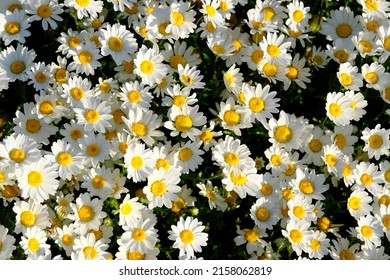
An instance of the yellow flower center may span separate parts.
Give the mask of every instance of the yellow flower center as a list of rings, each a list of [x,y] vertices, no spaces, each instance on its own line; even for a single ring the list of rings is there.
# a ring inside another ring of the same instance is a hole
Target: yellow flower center
[[[336,104],[337,103],[333,103],[331,104],[330,104],[329,108],[329,112],[331,116],[335,117],[339,117],[341,114],[342,116],[343,110],[340,105]]]
[[[305,209],[301,206],[297,206],[293,208],[293,212],[294,216],[295,216],[299,219],[303,219],[305,216]]]
[[[74,241],[73,237],[70,235],[67,234],[62,237],[62,241],[65,246],[69,246],[68,247],[73,245]]]
[[[99,29],[102,25],[102,22],[98,19],[94,19],[91,23],[91,27],[95,29]]]
[[[138,156],[136,156],[132,158],[131,163],[132,167],[137,170],[141,169],[144,165],[144,163],[142,157]]]
[[[210,33],[212,33],[216,32],[216,26],[215,28],[211,21],[208,21],[205,26],[206,30]]]
[[[259,113],[263,111],[265,107],[265,103],[264,103],[263,99],[259,98],[252,98],[249,102],[249,108],[255,113]]]
[[[26,155],[24,151],[20,149],[14,149],[9,152],[9,156],[12,161],[16,163],[20,163],[24,161],[26,157]]]
[[[182,75],[181,78],[183,82],[184,83],[188,85],[193,85],[193,79],[190,77],[186,75]]]
[[[287,69],[289,70],[287,74],[286,75],[289,79],[293,80],[297,78],[299,73],[297,68],[293,66],[291,66]]]
[[[299,23],[303,21],[305,17],[304,13],[300,10],[297,10],[293,12],[293,18],[295,22]]]
[[[184,17],[182,13],[178,12],[173,12],[172,16],[173,20],[173,24],[177,26],[179,26],[183,25],[185,17],[184,19]]]
[[[193,123],[191,117],[185,115],[181,115],[177,117],[175,121],[175,126],[178,131],[183,132],[188,132],[192,127]]]
[[[224,121],[225,121],[227,125],[231,126],[235,126],[239,124],[241,119],[241,116],[234,110],[229,110],[224,113]]]
[[[146,60],[144,61],[140,64],[140,68],[143,73],[148,75],[153,73],[154,71],[154,65],[152,61]]]
[[[181,149],[179,153],[179,159],[182,161],[189,161],[192,157],[193,154],[191,150],[192,149],[186,148],[182,149]]]
[[[370,31],[376,33],[378,28],[380,27],[380,24],[375,20],[371,21],[366,23],[366,28]]]
[[[257,219],[261,222],[265,222],[269,220],[270,216],[270,212],[267,208],[263,207],[261,207],[257,209],[255,214]]]
[[[164,195],[167,191],[165,182],[161,181],[156,181],[152,183],[151,187],[151,191],[154,196],[160,196]]]
[[[385,215],[382,221],[383,225],[388,229],[390,229],[390,215],[388,214],[386,215]]]
[[[162,89],[166,88],[168,84],[168,83],[166,78],[163,78],[160,83],[157,84],[157,88]]]
[[[327,156],[326,154],[325,160],[328,166],[329,165],[331,167],[333,167],[337,165],[337,157],[335,155],[329,154]]]
[[[223,46],[219,45],[214,45],[216,46],[212,46],[214,47],[212,48],[214,52],[220,55],[224,55],[226,52],[225,48]]]
[[[232,166],[236,166],[240,163],[240,159],[238,155],[233,153],[229,153],[224,156],[224,160],[228,165]]]
[[[117,110],[112,113],[114,122],[119,125],[123,124],[124,122],[122,118],[124,116],[126,116],[124,112],[121,110],[119,109]]]
[[[271,163],[275,166],[277,167],[278,166],[282,164],[283,162],[283,160],[281,156],[279,155],[275,155],[277,154],[273,155],[272,155],[270,159]]]
[[[211,5],[207,5],[206,8],[206,12],[208,16],[213,17],[215,16],[216,12],[216,10]]]
[[[133,90],[135,91],[131,91],[128,95],[128,100],[132,103],[139,103],[142,99],[141,93],[139,91]]]
[[[106,185],[106,181],[105,178],[99,175],[96,175],[92,180],[92,186],[97,189],[101,189],[102,188]]]
[[[128,61],[130,62],[125,62],[123,63],[124,69],[127,74],[133,74],[135,66],[134,62],[132,61]]]
[[[132,126],[132,130],[136,135],[138,137],[143,137],[143,136],[147,135],[148,130],[146,126],[144,124],[140,123],[134,123]]]
[[[268,196],[272,194],[273,193],[273,189],[271,185],[267,183],[266,183],[262,185],[260,191],[264,196]]]
[[[88,246],[89,247],[85,247],[83,250],[84,255],[85,259],[93,260],[97,258],[98,254],[98,253],[94,247]]]
[[[317,251],[321,248],[321,244],[319,240],[315,239],[311,241],[310,248],[315,251]]]
[[[267,77],[273,77],[277,74],[278,70],[277,66],[269,63],[267,62],[263,67],[263,69],[262,69],[264,73]]]
[[[383,140],[381,136],[379,135],[372,135],[371,137],[370,135],[369,142],[369,146],[374,149],[378,149],[382,147],[383,143]]]
[[[349,86],[353,83],[353,79],[351,75],[344,73],[343,72],[340,76],[340,81],[343,86]]]
[[[122,206],[121,211],[122,214],[126,216],[130,214],[131,214],[132,210],[133,210],[131,205],[129,204],[124,204],[126,205]]]
[[[82,206],[78,211],[78,215],[81,222],[85,223],[89,222],[93,220],[95,216],[95,212],[94,209],[89,206]]]
[[[26,68],[25,63],[22,61],[17,61],[13,62],[10,66],[10,71],[14,74],[21,74]]]
[[[291,240],[295,243],[300,243],[302,241],[303,237],[303,235],[301,231],[296,229],[295,229],[290,232],[290,236]]]
[[[244,186],[247,180],[247,177],[244,173],[243,176],[240,172],[237,176],[233,173],[235,172],[231,172],[230,174],[230,178],[233,183],[238,186]]]
[[[267,50],[268,54],[272,57],[279,57],[281,52],[280,53],[280,48],[278,46],[274,45],[269,45],[267,48]]]
[[[78,100],[78,101],[82,99],[83,98],[85,94],[83,89],[79,88],[73,88],[70,93],[73,99]]]
[[[28,175],[28,181],[29,185],[33,187],[37,187],[41,186],[41,185],[43,181],[43,177],[41,173],[37,171],[31,171]]]
[[[127,256],[127,259],[130,260],[144,260],[146,256],[145,254],[142,254],[138,251],[134,252],[129,252]]]
[[[291,176],[295,174],[296,170],[296,166],[294,164],[290,163],[289,165],[288,163],[288,167],[287,170],[283,172],[286,176]]]
[[[186,102],[187,101],[186,98],[180,95],[176,96],[173,99],[172,104],[175,105],[181,109],[182,109],[183,106]]]
[[[39,132],[41,128],[40,122],[38,120],[34,119],[30,119],[26,121],[26,130],[29,132],[34,134],[35,133]]]
[[[358,197],[351,197],[348,202],[348,205],[351,209],[356,210],[360,209],[361,205],[361,199]]]
[[[40,244],[38,240],[35,238],[31,238],[28,243],[28,247],[29,249],[32,253],[36,253],[40,248]]]
[[[371,238],[373,236],[374,232],[372,228],[373,227],[367,226],[366,225],[362,227],[361,230],[361,234],[362,234],[364,238]]]
[[[245,232],[245,239],[248,243],[252,243],[257,242],[260,237],[260,235],[257,231],[253,230],[249,230]]]
[[[337,134],[335,137],[335,144],[340,150],[344,149],[347,144],[347,140],[345,136],[342,134]]]
[[[263,51],[259,50],[255,50],[251,55],[251,59],[256,65],[260,64],[260,63],[262,60],[264,55]]]
[[[110,50],[111,50],[115,52],[121,52],[123,50],[124,46],[124,44],[121,38],[115,37],[111,37],[113,38],[110,38],[108,43]]]
[[[179,198],[177,201],[172,202],[172,205],[171,210],[176,213],[180,212],[180,211],[186,207],[186,203],[184,199],[180,197]]]
[[[165,159],[158,159],[156,163],[156,168],[158,169],[162,168],[166,171],[168,171],[170,168],[170,163]]]
[[[59,69],[55,72],[55,78],[56,82],[58,82],[60,84],[66,83],[67,81],[67,77],[66,79],[67,73],[68,73],[66,69],[61,68]]]
[[[180,233],[180,237],[183,243],[186,244],[190,244],[194,241],[195,237],[195,236],[192,231],[188,230],[184,230]]]
[[[313,153],[317,153],[321,151],[323,146],[320,140],[318,139],[313,139],[309,142],[309,147],[310,149]]]
[[[370,53],[372,50],[372,46],[370,42],[368,41],[363,40],[359,42],[360,46],[362,47],[362,51],[365,53]]]
[[[6,24],[5,29],[6,32],[11,35],[14,35],[20,32],[20,24],[17,22],[9,22],[11,23]]]
[[[363,185],[368,186],[369,186],[373,183],[372,176],[366,173],[363,173],[365,174],[361,175],[360,179]]]
[[[79,55],[79,57],[80,63],[86,65],[84,64],[88,64],[92,61],[93,57],[92,54],[88,51],[82,51]]]
[[[129,146],[130,145],[126,142],[121,142],[118,147],[119,151],[123,154],[125,154]]]
[[[234,54],[235,53],[236,53],[240,51],[242,47],[242,44],[240,43],[241,42],[235,39],[233,39],[233,44],[235,48]]]
[[[71,37],[68,41],[68,45],[73,48],[77,48],[80,44],[81,43],[81,39],[78,37]]]
[[[179,55],[174,55],[170,57],[169,62],[170,66],[175,69],[178,69],[178,66],[179,64],[185,67],[187,63],[185,58],[183,56]]]
[[[346,51],[342,50],[335,52],[334,55],[340,62],[341,63],[346,63],[344,62],[348,61],[349,55]]]
[[[25,211],[21,213],[20,220],[21,224],[26,227],[30,227],[34,226],[36,221],[36,217],[35,214],[29,211]]]
[[[383,46],[386,51],[390,52],[390,37],[389,37],[385,39],[384,42]]]
[[[8,12],[9,10],[12,14],[15,10],[21,10],[24,8],[18,4],[12,4],[8,7]]]
[[[45,83],[47,81],[48,77],[42,72],[37,72],[37,74],[35,76],[35,80],[40,83]]]
[[[355,260],[355,254],[348,250],[343,250],[340,252],[339,259],[342,260]]]
[[[90,2],[90,0],[75,0],[76,3],[81,7],[85,7],[89,6]]]
[[[378,201],[378,204],[381,205],[385,205],[387,208],[390,204],[390,197],[386,195],[384,195],[380,197]]]
[[[342,38],[348,38],[352,33],[352,28],[349,24],[345,23],[342,23],[336,28],[336,32],[339,37]]]
[[[82,131],[78,129],[75,129],[71,131],[70,136],[73,140],[77,141],[79,139],[83,137],[83,133]]]
[[[103,82],[105,83],[100,84],[99,89],[102,92],[100,93],[107,94],[111,91],[111,85],[109,83]]]
[[[365,77],[371,84],[375,84],[377,83],[379,79],[376,73],[374,72],[370,72],[366,74]]]
[[[208,190],[207,188],[206,193],[207,198],[214,202],[215,201],[217,200],[217,197],[214,191],[209,189]]]
[[[87,147],[87,153],[88,155],[93,157],[99,155],[100,153],[100,147],[96,144],[92,144]]]
[[[41,18],[49,18],[52,14],[52,10],[49,6],[45,5],[43,5],[39,7],[38,6],[37,13]]]
[[[207,142],[211,142],[209,141],[213,140],[213,133],[210,131],[204,131],[199,137],[200,140],[207,143]]]
[[[263,8],[261,12],[265,13],[265,21],[272,21],[274,18],[276,14],[273,8],[269,7],[264,7],[266,8]]]
[[[39,111],[41,114],[48,115],[54,112],[54,107],[52,103],[48,101],[46,101],[42,102],[39,106]]]
[[[296,31],[292,30],[289,30],[289,36],[295,39],[297,39],[301,36],[303,32],[300,30]]]
[[[317,220],[317,226],[320,231],[326,232],[329,228],[331,223],[329,219],[326,217],[322,217]]]
[[[379,5],[377,1],[375,0],[366,0],[365,3],[366,8],[371,11],[375,11],[377,10]]]
[[[299,184],[299,188],[302,193],[306,195],[309,195],[314,193],[315,189],[315,187],[312,181],[308,180],[302,180]]]
[[[85,115],[85,118],[88,123],[92,123],[93,124],[98,122],[100,118],[100,115],[98,111],[91,109],[90,111],[89,109]]]
[[[283,125],[276,128],[274,135],[276,141],[280,143],[287,143],[291,141],[293,137],[293,131],[287,126]]]

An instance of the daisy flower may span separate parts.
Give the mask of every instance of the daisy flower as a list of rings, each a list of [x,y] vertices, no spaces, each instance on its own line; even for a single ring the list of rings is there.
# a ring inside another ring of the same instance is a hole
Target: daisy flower
[[[188,174],[190,171],[193,172],[201,165],[204,160],[202,156],[205,152],[200,149],[200,143],[196,142],[188,141],[177,145],[172,148],[175,150],[174,155],[174,165],[181,169],[182,174]]]
[[[100,13],[102,12],[103,8],[103,1],[89,0],[65,0],[64,5],[70,8],[74,8],[76,10],[78,19],[89,18],[87,17],[93,18],[97,18]]]
[[[266,166],[266,169],[269,170],[271,169],[273,173],[277,173],[278,174],[284,172],[288,170],[289,158],[290,156],[288,152],[284,148],[279,145],[272,145],[264,151],[264,155],[265,155],[269,162]]]
[[[76,115],[78,124],[83,125],[85,131],[93,131],[103,133],[107,131],[105,130],[111,127],[109,120],[113,118],[111,114],[111,109],[104,100],[103,102],[98,98],[89,98],[82,99],[80,108],[73,108]]]
[[[244,83],[242,87],[242,91],[245,96],[245,106],[249,108],[252,112],[251,117],[253,123],[255,119],[260,122],[265,126],[267,124],[268,120],[273,118],[273,113],[277,113],[279,112],[278,108],[280,99],[276,98],[276,91],[270,91],[270,85],[263,86],[259,83],[254,87]]]
[[[383,229],[383,231],[389,241],[390,237],[390,207],[385,205],[380,205],[379,212],[375,214],[376,219],[381,222]]]
[[[376,34],[369,31],[361,31],[356,35],[351,38],[352,42],[355,46],[357,50],[364,59],[367,56],[373,56],[377,55],[378,50],[378,46],[375,39],[376,39]]]
[[[118,91],[119,87],[118,81],[113,78],[110,78],[104,79],[101,77],[98,78],[98,82],[99,83],[95,84],[94,90],[95,96],[99,96],[103,101],[109,101],[115,98]]]
[[[326,52],[321,49],[321,47],[318,48],[315,46],[314,45],[310,53],[309,54],[309,61],[316,67],[321,68],[325,68],[326,64],[327,65],[331,58],[329,57],[328,56]]]
[[[153,147],[153,151],[154,155],[153,157],[156,161],[154,166],[157,170],[161,168],[162,168],[166,171],[167,171],[172,168],[174,169],[177,168],[174,163],[174,153],[175,151],[173,150],[170,142],[164,143],[159,143]]]
[[[161,168],[157,170],[155,168],[152,173],[148,177],[148,184],[143,189],[144,194],[145,192],[146,197],[149,201],[148,208],[152,209],[156,207],[162,207],[164,206],[168,208],[172,208],[172,201],[176,201],[179,197],[175,194],[181,191],[178,185],[180,181],[180,173],[173,169],[166,171]]]
[[[23,82],[28,79],[28,72],[32,66],[35,58],[36,54],[34,50],[30,50],[22,44],[18,44],[16,50],[12,45],[5,49],[0,53],[0,66],[6,73],[6,75],[10,82],[14,82],[15,80],[19,80]]]
[[[363,216],[367,215],[372,211],[373,207],[371,206],[372,198],[373,197],[369,196],[367,192],[362,190],[354,190],[350,195],[347,202],[348,211],[356,220]]]
[[[144,45],[138,50],[136,57],[134,61],[135,66],[134,73],[140,76],[144,84],[152,86],[156,84],[161,82],[163,78],[168,72],[168,68],[163,62],[164,58],[159,51],[158,45],[154,44],[152,48],[148,48]]]
[[[275,0],[268,0],[266,1],[256,1],[256,6],[260,11],[260,12],[265,14],[265,20],[266,22],[270,22],[277,26],[281,26],[282,25],[282,21],[286,18],[285,11],[285,7],[281,5],[279,1]]]
[[[315,206],[311,203],[311,199],[302,194],[295,194],[294,197],[287,202],[288,212],[288,216],[289,216],[291,220],[305,220],[310,223],[314,223],[317,219],[317,218],[314,212]]]
[[[59,186],[59,181],[55,178],[57,178],[58,174],[56,167],[52,165],[51,161],[42,157],[40,160],[24,167],[21,175],[18,181],[22,192],[21,194],[23,198],[28,198],[36,203],[41,203],[50,197],[48,195],[54,195],[56,191]]]
[[[390,12],[390,5],[387,1],[381,0],[369,0],[367,1],[360,0],[356,1],[362,6],[364,12],[368,14],[369,15],[374,15],[380,18],[388,18],[388,14],[386,13]]]
[[[302,194],[309,199],[321,200],[325,200],[323,193],[328,190],[328,187],[325,183],[325,176],[322,174],[316,174],[315,170],[310,170],[306,169],[302,170],[303,169],[296,169],[296,178],[291,181],[290,184],[294,192]]]
[[[275,84],[279,81],[283,82],[284,83],[289,79],[287,76],[289,69],[287,65],[291,62],[291,58],[289,61],[286,65],[280,63],[276,61],[272,63],[269,60],[269,58],[265,58],[261,60],[261,61],[258,69],[257,69],[260,74],[269,81]]]
[[[28,228],[25,234],[21,238],[20,244],[25,253],[28,257],[35,257],[43,255],[45,255],[45,251],[46,252],[50,250],[50,245],[46,243],[47,239],[46,232],[36,227],[32,227],[34,228]]]
[[[12,168],[20,169],[22,170],[24,166],[31,164],[37,161],[42,157],[41,152],[38,145],[35,141],[31,141],[29,137],[23,134],[12,134],[7,136],[0,145],[0,157],[7,160],[6,163],[8,165]]]
[[[79,48],[75,50],[70,50],[68,55],[72,56],[73,60],[69,65],[69,70],[71,71],[75,70],[76,74],[80,74],[93,75],[95,74],[95,69],[101,66],[99,60],[101,57],[99,50],[96,45],[88,41],[84,44],[80,44]]]
[[[331,140],[330,136],[326,134],[325,133],[320,127],[316,126],[315,126],[312,131],[308,144],[301,148],[305,153],[304,158],[303,156],[303,161],[309,164],[312,163],[317,166],[322,166],[323,162],[321,158],[321,155],[323,150],[323,146],[327,144],[330,144]]]
[[[195,203],[197,199],[195,197],[191,196],[192,192],[192,189],[188,188],[187,185],[183,185],[181,188],[180,192],[176,193],[178,197],[178,199],[174,201],[172,201],[172,204],[171,211],[175,213],[179,213],[188,207],[192,207],[195,206]]]
[[[363,258],[363,252],[359,251],[360,249],[360,245],[361,244],[357,243],[351,245],[349,240],[345,238],[340,237],[336,239],[338,240],[334,240],[332,241],[333,245],[330,248],[330,256],[335,260],[359,260]]]
[[[236,172],[232,171],[229,173],[225,173],[222,180],[222,183],[227,191],[235,191],[241,199],[247,196],[245,195],[255,196],[258,190],[258,182],[260,178],[260,175],[256,174],[257,170],[254,166],[253,168],[247,170]]]
[[[385,250],[386,249],[382,246],[380,247],[376,247],[374,244],[370,243],[367,243],[362,246],[363,256],[364,256],[364,260],[390,260],[390,256],[384,252]]]
[[[343,156],[343,154],[338,147],[334,144],[326,144],[323,149],[323,153],[321,157],[325,164],[328,172],[332,173],[337,176],[339,176],[343,173],[345,166],[345,159]]]
[[[180,63],[178,66],[178,72],[179,78],[181,82],[184,86],[189,88],[192,89],[200,89],[204,88],[205,84],[205,83],[200,81],[203,79],[203,75],[200,75],[200,70],[197,70],[196,66],[190,68],[190,66],[188,63],[184,68]]]
[[[153,99],[152,95],[149,91],[149,87],[142,84],[137,81],[127,82],[122,85],[118,94],[120,100],[124,101],[121,106],[122,109],[135,109],[139,108],[145,111],[147,111],[151,105]]]
[[[236,64],[234,64],[224,73],[223,78],[223,80],[226,88],[230,91],[234,93],[238,93],[240,90],[243,84],[243,77],[241,72],[240,74],[240,69],[236,68]]]
[[[50,72],[51,67],[43,62],[37,62],[39,63],[34,63],[30,69],[27,73],[29,79],[28,84],[32,84],[36,91],[47,91],[52,84],[54,83],[54,79]]]
[[[188,64],[191,66],[196,66],[201,62],[199,54],[195,53],[192,46],[187,47],[187,43],[184,41],[180,42],[179,40],[176,40],[173,46],[169,43],[164,43],[164,50],[162,53],[165,59],[169,64],[172,69],[177,70],[179,64],[184,67]]]
[[[301,256],[303,250],[305,250],[310,237],[312,233],[307,229],[310,227],[310,223],[305,220],[301,220],[297,221],[295,220],[291,220],[287,225],[285,230],[281,230],[284,237],[288,239],[288,240],[291,244],[294,251],[298,256]]]
[[[370,64],[365,64],[361,67],[362,75],[364,79],[366,82],[366,87],[375,89],[379,91],[383,90],[383,85],[385,82],[384,78],[388,76],[384,75],[385,69],[383,65],[375,61],[369,65]]]
[[[369,158],[374,158],[378,161],[382,155],[388,156],[390,153],[388,149],[390,142],[390,131],[387,129],[381,128],[381,124],[377,124],[374,129],[365,128],[362,132],[362,135],[361,139],[365,142],[365,146],[363,147],[363,151],[368,153]]]
[[[255,162],[250,156],[251,153],[249,149],[245,144],[241,144],[240,140],[227,135],[224,139],[219,139],[218,143],[212,148],[212,158],[215,163],[220,167],[225,170],[226,173],[230,174],[232,171],[236,173],[250,169],[255,166]]]
[[[330,241],[327,237],[326,234],[320,231],[315,231],[308,237],[307,247],[303,250],[309,253],[309,258],[314,259],[321,259],[325,256],[329,254]]]
[[[68,142],[72,145],[74,145],[78,146],[78,140],[82,139],[86,132],[84,131],[84,127],[80,125],[76,122],[77,121],[73,119],[63,125],[64,128],[59,131],[62,136],[64,141]]]
[[[141,254],[146,254],[150,251],[154,250],[158,239],[157,229],[154,228],[154,222],[150,219],[145,220],[141,219],[135,224],[130,227],[126,227],[126,230],[118,241],[119,246],[126,246],[132,252],[138,252]]]
[[[348,155],[352,155],[354,151],[354,144],[358,141],[358,137],[354,135],[352,135],[354,129],[353,125],[349,124],[350,125],[342,126],[335,126],[334,130],[333,132],[329,131],[328,133],[330,133],[331,140],[340,150],[343,154]]]
[[[197,103],[196,93],[191,93],[191,89],[187,87],[185,87],[181,89],[179,84],[174,84],[172,88],[168,88],[167,91],[166,95],[162,100],[162,105],[165,106],[171,107],[175,105],[176,106],[180,109],[182,109],[184,104],[191,106]]]
[[[335,41],[339,39],[347,41],[351,39],[351,37],[357,34],[361,29],[358,23],[358,17],[356,17],[349,7],[345,7],[341,6],[338,10],[330,10],[330,18],[326,19],[326,21],[322,24],[322,28],[320,32],[321,34],[325,35],[327,40],[331,41]]]
[[[276,33],[269,32],[265,38],[259,44],[260,48],[264,51],[264,58],[267,59],[270,64],[275,64],[277,63],[283,65],[289,65],[292,59],[291,55],[287,53],[292,43],[285,41],[285,37],[284,34],[279,35]]]
[[[23,10],[24,5],[23,0],[4,0],[6,1],[2,1],[0,5],[0,13],[5,13],[7,10],[12,13],[13,12],[16,10]]]
[[[207,36],[207,44],[210,50],[218,57],[218,56],[222,58],[223,59],[225,59],[230,56],[234,55],[235,47],[231,35],[230,37],[228,32],[220,33],[222,32],[217,32],[216,34],[212,34]]]
[[[120,243],[118,250],[119,251],[115,254],[116,260],[157,260],[157,256],[160,252],[159,248],[155,248],[148,250],[145,254],[141,254],[139,250],[135,251],[131,251],[125,244]]]
[[[123,25],[117,23],[113,25],[108,24],[105,29],[100,29],[100,35],[99,40],[102,44],[101,49],[101,55],[106,56],[111,55],[117,65],[120,65],[123,61],[127,61],[131,59],[131,54],[133,54],[137,51],[138,47],[135,39],[133,34]]]
[[[102,221],[107,215],[102,209],[103,205],[103,201],[97,198],[91,199],[91,196],[87,193],[83,193],[85,194],[80,194],[76,200],[76,203],[72,203],[70,206],[72,209],[72,213],[67,217],[74,222],[75,228],[75,232],[81,235],[85,234],[91,229],[95,230],[99,230],[99,226],[101,225]]]
[[[229,97],[226,101],[226,103],[222,101],[219,106],[218,118],[221,120],[221,126],[226,129],[233,131],[237,136],[241,136],[241,129],[244,129],[252,127],[251,118],[251,111],[249,108],[238,105],[232,97]]]
[[[279,180],[277,176],[275,176],[268,172],[259,175],[258,188],[257,192],[256,193],[256,198],[264,197],[268,199],[268,200],[272,200],[276,201],[278,199],[277,197],[280,190],[281,185]]]
[[[30,22],[37,21],[41,21],[43,30],[48,30],[49,25],[51,29],[57,29],[57,21],[64,21],[59,15],[63,14],[63,10],[61,7],[56,1],[44,0],[34,0],[27,3],[27,11],[30,15],[29,20]]]
[[[94,233],[89,233],[85,236],[82,235],[74,239],[73,251],[74,250],[71,254],[71,260],[104,260],[108,258],[110,254],[106,251],[108,248],[108,244],[104,243],[100,240],[96,240]]]
[[[200,13],[204,14],[204,19],[209,22],[215,27],[222,25],[224,25],[224,19],[222,15],[219,10],[220,4],[220,2],[215,0],[202,0],[202,8],[200,9]]]
[[[385,185],[390,185],[390,162],[387,160],[385,160],[379,163],[380,171],[382,172],[384,180]],[[390,204],[390,199],[389,202]]]
[[[263,50],[261,49],[259,45],[255,44],[250,44],[249,46],[245,47],[243,51],[242,62],[244,62],[247,64],[248,68],[254,71],[261,69],[260,66],[263,60],[264,54]]]
[[[181,2],[174,1],[170,6],[170,22],[166,28],[164,32],[171,33],[176,38],[185,39],[183,38],[188,38],[191,33],[193,33],[197,26],[194,24],[196,12],[190,9],[190,2]]]
[[[363,85],[363,78],[362,74],[358,73],[358,67],[356,66],[352,66],[351,62],[347,62],[340,64],[339,71],[336,73],[339,81],[346,89],[353,90],[359,90]]]
[[[345,126],[349,124],[351,120],[351,116],[353,113],[352,103],[351,99],[341,92],[329,92],[326,98],[327,102],[326,103],[326,114],[329,118],[331,120],[338,126]]]
[[[214,120],[210,120],[212,121],[209,121],[209,126],[205,125],[203,126],[201,130],[201,134],[198,136],[199,140],[203,145],[203,150],[208,151],[209,149],[217,144],[217,142],[215,138],[218,137],[222,136],[223,133],[220,131],[214,131],[216,123]]]
[[[14,12],[7,11],[0,14],[0,36],[4,42],[5,46],[7,46],[14,41],[18,41],[23,44],[26,42],[25,38],[31,36],[31,32],[27,29],[32,25],[28,22],[28,18],[25,11],[16,9]]]
[[[127,178],[132,180],[134,182],[140,182],[145,181],[148,176],[152,173],[154,160],[153,153],[151,149],[145,147],[145,145],[140,143],[134,142],[136,143],[129,145],[124,156],[124,163],[127,170]]]
[[[378,166],[376,164],[367,162],[361,162],[356,165],[354,172],[356,183],[352,189],[355,190],[366,190],[375,196],[382,191],[383,176],[381,172],[378,170]]]
[[[123,226],[127,226],[130,227],[138,222],[142,217],[141,212],[141,211],[146,207],[139,202],[137,197],[130,198],[130,194],[127,194],[120,205],[119,206],[119,211],[118,209],[119,217],[119,225],[123,227]]]
[[[389,46],[390,38],[390,24],[385,24],[387,25],[380,26],[377,31],[377,33],[378,41],[377,39],[378,50],[381,54],[378,60],[380,63],[384,63],[388,58],[390,55],[390,44]]]
[[[164,122],[164,127],[171,130],[170,136],[174,137],[180,134],[181,138],[189,138],[193,141],[195,141],[195,137],[201,134],[201,131],[197,127],[201,126],[205,124],[207,120],[205,116],[204,116],[202,112],[198,112],[199,107],[198,105],[191,107],[186,104],[184,104],[181,109],[176,106],[172,106],[169,111],[169,121]]]
[[[28,202],[20,200],[22,201],[16,201],[12,209],[15,214],[16,212],[16,219],[15,217],[16,222],[14,231],[17,235],[19,233],[26,234],[27,229],[31,228],[36,227],[43,230],[51,226],[49,219],[49,211],[47,205],[38,204],[30,200]]]
[[[357,55],[357,53],[354,46],[351,41],[340,40],[336,40],[332,45],[328,44],[327,47],[327,52],[326,50],[327,55],[335,61],[340,64],[348,62],[352,63],[355,59]]]
[[[74,200],[74,196],[73,193],[69,193],[65,195],[60,191],[57,191],[56,197],[56,201],[57,205],[55,207],[56,215],[57,213],[58,217],[65,219],[70,213],[71,211],[70,205],[73,201]]]
[[[79,139],[79,148],[81,149],[83,158],[82,164],[87,167],[91,165],[94,167],[108,159],[109,159],[109,155],[110,143],[106,140],[102,134],[97,134],[90,132],[85,134],[82,138]]]
[[[178,256],[185,256],[194,257],[196,252],[201,252],[203,246],[207,246],[208,234],[204,232],[205,226],[196,218],[188,217],[184,220],[182,216],[176,225],[171,225],[171,230],[168,231],[168,239],[174,241],[173,248],[178,248],[180,251]]]
[[[196,186],[200,189],[199,194],[209,199],[208,200],[209,207],[212,211],[214,208],[223,212],[227,209],[228,205],[225,201],[223,197],[218,193],[218,187],[213,187],[212,182],[208,180],[207,179],[206,184],[202,183],[197,183]]]
[[[101,167],[93,168],[89,169],[83,177],[84,182],[79,186],[82,188],[86,188],[91,197],[94,196],[99,197],[103,201],[112,193],[115,184],[114,179],[114,175],[110,169],[103,166]]]
[[[250,210],[250,217],[260,229],[272,229],[274,225],[276,225],[280,218],[279,213],[279,205],[273,200],[264,197],[260,197],[252,206]]]
[[[368,105],[368,103],[365,99],[363,94],[359,92],[355,93],[354,91],[346,91],[344,95],[351,99],[352,104],[351,106],[353,110],[353,112],[351,116],[352,120],[357,121],[359,121],[366,113],[367,112],[363,109]]]
[[[263,12],[257,7],[248,10],[246,16],[247,14],[247,19],[244,20],[246,24],[250,27],[250,34],[256,36],[260,34],[263,34],[263,32],[275,32],[276,28],[276,25],[270,21],[265,19],[267,16],[265,12]]]
[[[366,243],[371,243],[375,245],[377,247],[381,246],[381,238],[383,235],[383,229],[381,224],[375,217],[371,215],[366,215],[368,216],[362,216],[357,220],[358,226],[356,227],[355,228],[358,234],[357,233],[357,238]]]
[[[267,127],[269,137],[269,141],[273,144],[277,144],[289,151],[294,149],[298,149],[307,143],[308,139],[307,138],[311,129],[311,127],[305,119],[299,118],[292,114],[289,114],[282,110],[279,115],[279,119],[271,118],[268,122]]]
[[[310,8],[311,7],[305,7],[303,2],[302,2],[298,0],[294,0],[293,2],[288,4],[287,6],[288,12],[288,19],[286,20],[286,24],[291,30],[296,31],[304,29],[308,24],[309,20],[311,19]]]
[[[61,54],[66,56],[67,59],[71,56],[69,53],[70,50],[77,51],[81,44],[86,42],[85,41],[81,32],[73,30],[72,28],[68,28],[66,32],[61,32],[60,36],[56,40],[60,43],[60,45],[57,50],[57,52],[61,52]]]
[[[2,225],[0,225],[0,242],[1,246],[0,251],[0,260],[8,260],[11,258],[12,254],[12,253],[16,248],[15,243],[15,239],[12,235],[8,234],[8,228],[7,228]]]
[[[308,68],[304,68],[306,60],[305,58],[300,59],[298,54],[296,54],[293,59],[290,66],[288,66],[288,72],[286,75],[288,79],[284,79],[284,90],[287,90],[292,82],[294,82],[300,87],[304,89],[306,89],[306,84],[304,83],[309,83],[312,81],[307,77],[310,77],[310,69]]]
[[[78,76],[73,76],[75,77],[70,77],[67,82],[62,84],[63,91],[62,95],[61,95],[71,107],[80,107],[83,99],[93,96],[93,92],[91,88],[92,86],[91,82],[86,78],[83,79],[82,77]]]
[[[263,249],[267,244],[267,242],[262,238],[268,237],[268,235],[265,230],[266,229],[262,229],[257,226],[256,226],[252,229],[238,229],[237,232],[238,236],[234,238],[234,241],[237,247],[241,245],[246,244],[246,251],[249,255],[255,252],[263,251]]]

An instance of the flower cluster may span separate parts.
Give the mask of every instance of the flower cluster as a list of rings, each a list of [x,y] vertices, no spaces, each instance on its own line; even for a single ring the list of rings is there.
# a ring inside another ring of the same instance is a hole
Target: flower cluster
[[[0,220],[0,259],[195,259],[199,258],[292,259],[389,259],[390,223],[390,163],[386,158],[390,153],[390,132],[386,107],[390,100],[390,3],[383,0],[322,2],[315,5],[298,0],[210,0],[194,1],[172,0],[155,1],[115,0],[5,0],[0,3],[0,91],[3,99],[12,99],[14,95],[24,95],[12,120],[12,129],[3,135],[0,144],[0,199],[5,215]],[[41,33],[44,41],[36,42]]]

